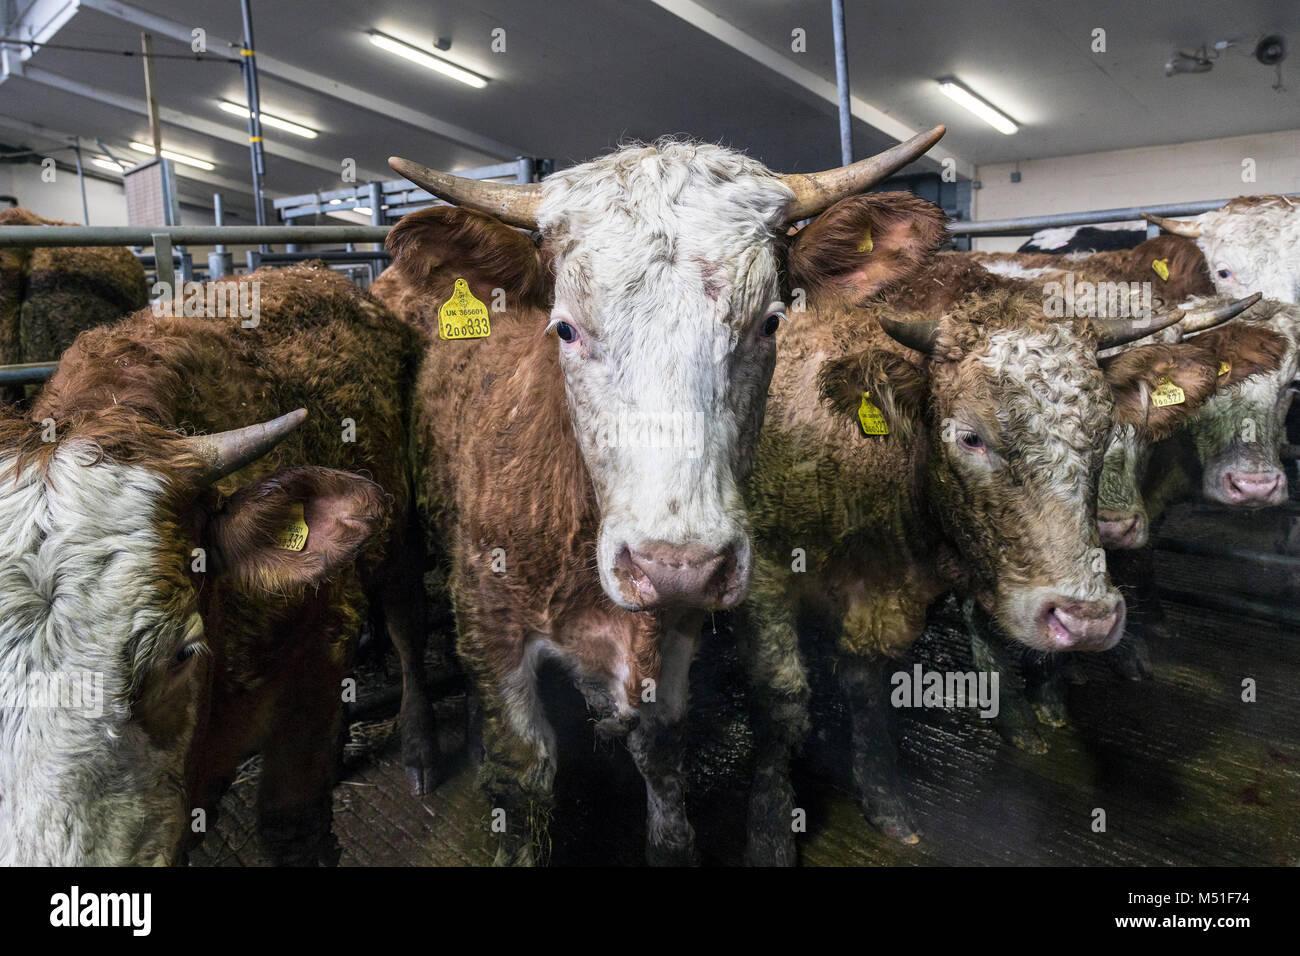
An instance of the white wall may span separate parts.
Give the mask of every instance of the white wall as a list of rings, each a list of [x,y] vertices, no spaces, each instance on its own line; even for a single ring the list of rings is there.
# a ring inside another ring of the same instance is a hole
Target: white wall
[[[978,221],[1138,205],[1224,199],[1242,195],[1300,192],[1300,130],[1194,142],[978,166],[976,175],[983,188],[973,191],[973,218]],[[1024,241],[1024,237],[989,237],[976,239],[975,248],[983,250],[1014,250]],[[1255,182],[1243,182],[1243,159],[1255,160]],[[1009,175],[1018,168],[1022,181],[1012,184]]]
[[[83,210],[76,172],[58,168],[53,182],[42,182],[40,165],[32,163],[0,164],[0,193],[15,196],[20,204],[45,218],[60,220],[76,224],[83,224]],[[86,199],[90,217],[90,225],[102,226],[127,225],[125,198],[120,184],[90,177],[85,177]]]

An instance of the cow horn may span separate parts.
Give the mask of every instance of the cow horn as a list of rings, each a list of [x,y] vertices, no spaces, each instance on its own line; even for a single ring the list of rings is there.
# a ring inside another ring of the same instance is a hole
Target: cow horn
[[[876,155],[845,166],[810,174],[785,174],[781,179],[796,194],[786,211],[786,223],[792,223],[815,216],[843,198],[865,191],[921,156],[939,141],[946,132],[946,126],[940,125]]]
[[[1188,238],[1196,238],[1201,236],[1201,228],[1198,223],[1165,218],[1142,212],[1142,218],[1158,226],[1169,233]]]
[[[530,230],[537,230],[536,214],[541,200],[541,187],[536,184],[499,183],[465,178],[442,172],[399,157],[389,157],[388,162],[390,167],[407,179],[447,202],[490,215],[508,224]]]
[[[209,465],[200,480],[205,483],[212,483],[236,471],[266,454],[307,418],[307,411],[301,408],[269,421],[213,434],[192,436],[184,440],[191,451]]]
[[[876,319],[883,331],[896,341],[905,346],[923,354],[928,354],[935,344],[940,321],[935,319],[910,321],[903,321],[879,315]]]
[[[1256,293],[1245,298],[1212,308],[1188,310],[1184,318],[1180,320],[1180,327],[1185,337],[1204,331],[1229,321],[1249,308],[1262,299],[1262,293]]]
[[[1098,331],[1098,348],[1103,349],[1118,346],[1146,337],[1180,322],[1191,322],[1200,330],[1207,329],[1214,325],[1227,321],[1259,300],[1258,294],[1213,309],[1191,310],[1173,309],[1146,319],[1129,318],[1093,319],[1092,324]]]

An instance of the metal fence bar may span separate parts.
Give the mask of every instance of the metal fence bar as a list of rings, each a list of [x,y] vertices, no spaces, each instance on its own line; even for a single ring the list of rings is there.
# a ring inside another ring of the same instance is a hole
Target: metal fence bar
[[[953,221],[948,226],[950,234],[965,236],[1007,236],[1030,235],[1040,229],[1134,220],[1139,220],[1144,212],[1166,217],[1189,216],[1221,208],[1228,199],[1188,203],[1162,204],[1124,207],[1101,210],[977,222]],[[1300,198],[1294,195],[1289,198]]]
[[[42,383],[51,376],[57,367],[58,362],[48,362],[44,363],[34,363],[0,366],[0,385],[13,385],[36,384]]]
[[[258,245],[268,243],[304,243],[383,242],[391,227],[367,225],[286,226],[249,226],[98,227],[65,226],[0,226],[0,247],[95,246],[117,245],[136,246],[153,246],[155,236],[168,236],[174,245],[205,245],[228,244]]]

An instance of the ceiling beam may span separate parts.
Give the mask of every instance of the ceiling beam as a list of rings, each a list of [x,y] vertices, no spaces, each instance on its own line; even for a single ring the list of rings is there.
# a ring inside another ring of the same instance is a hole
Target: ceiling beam
[[[258,72],[383,116],[498,159],[509,159],[528,154],[526,150],[506,144],[399,103],[340,82],[336,78],[301,68],[259,51],[256,56]],[[191,44],[191,27],[114,0],[80,0],[80,5],[186,44]],[[238,44],[209,33],[207,39],[209,49],[238,48]]]
[[[33,0],[16,20],[5,28],[6,35],[40,44],[47,42],[76,14],[80,0]],[[28,44],[6,44],[16,49],[18,60],[23,61],[30,59],[36,49]]]
[[[206,171],[176,165],[178,177],[190,183],[215,187],[224,193],[233,193],[247,197],[250,201],[246,209],[239,209],[242,217],[252,220],[251,189],[249,183],[234,180]],[[0,130],[15,132],[27,137],[36,137],[54,143],[71,145],[76,139],[74,134],[0,113]],[[122,175],[111,171],[87,168],[85,175],[121,183]],[[188,191],[181,200],[206,206],[211,198],[203,192]],[[82,136],[83,159],[89,167],[89,157],[101,151],[97,147],[87,142],[88,137]],[[129,148],[118,143],[107,143],[120,156],[132,153]]]
[[[0,83],[12,75],[119,109],[148,117],[148,106],[144,99],[110,92],[28,64],[22,64],[0,76]],[[167,107],[159,107],[159,117],[163,122],[184,130],[195,132],[245,147],[247,143],[247,130],[232,128]],[[267,154],[340,175],[341,167],[339,163],[324,158],[316,153],[280,143],[266,142],[264,146]],[[357,176],[366,180],[383,180],[389,177],[383,173],[358,167]]]
[[[789,58],[723,19],[693,0],[650,0],[658,6],[822,99],[838,110],[838,91],[836,83],[792,62]],[[897,140],[903,141],[928,127],[906,122],[856,96],[850,96],[852,116]],[[941,142],[926,154],[926,158],[939,162],[949,158],[954,161],[957,174],[974,179],[975,165],[945,148]],[[828,129],[827,142],[831,143],[833,130]]]

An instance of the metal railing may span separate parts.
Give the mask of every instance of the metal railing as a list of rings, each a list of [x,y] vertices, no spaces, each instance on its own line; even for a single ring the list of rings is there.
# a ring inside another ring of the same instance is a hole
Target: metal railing
[[[1230,200],[1221,200],[1122,207],[1109,209],[997,220],[977,221],[954,221],[949,224],[949,232],[955,236],[1011,236],[1030,235],[1042,229],[1139,220],[1142,213],[1149,213],[1163,217],[1193,216],[1220,208]],[[1148,235],[1158,232],[1158,227],[1153,224],[1148,226]],[[1290,198],[1300,198],[1293,194]]]

